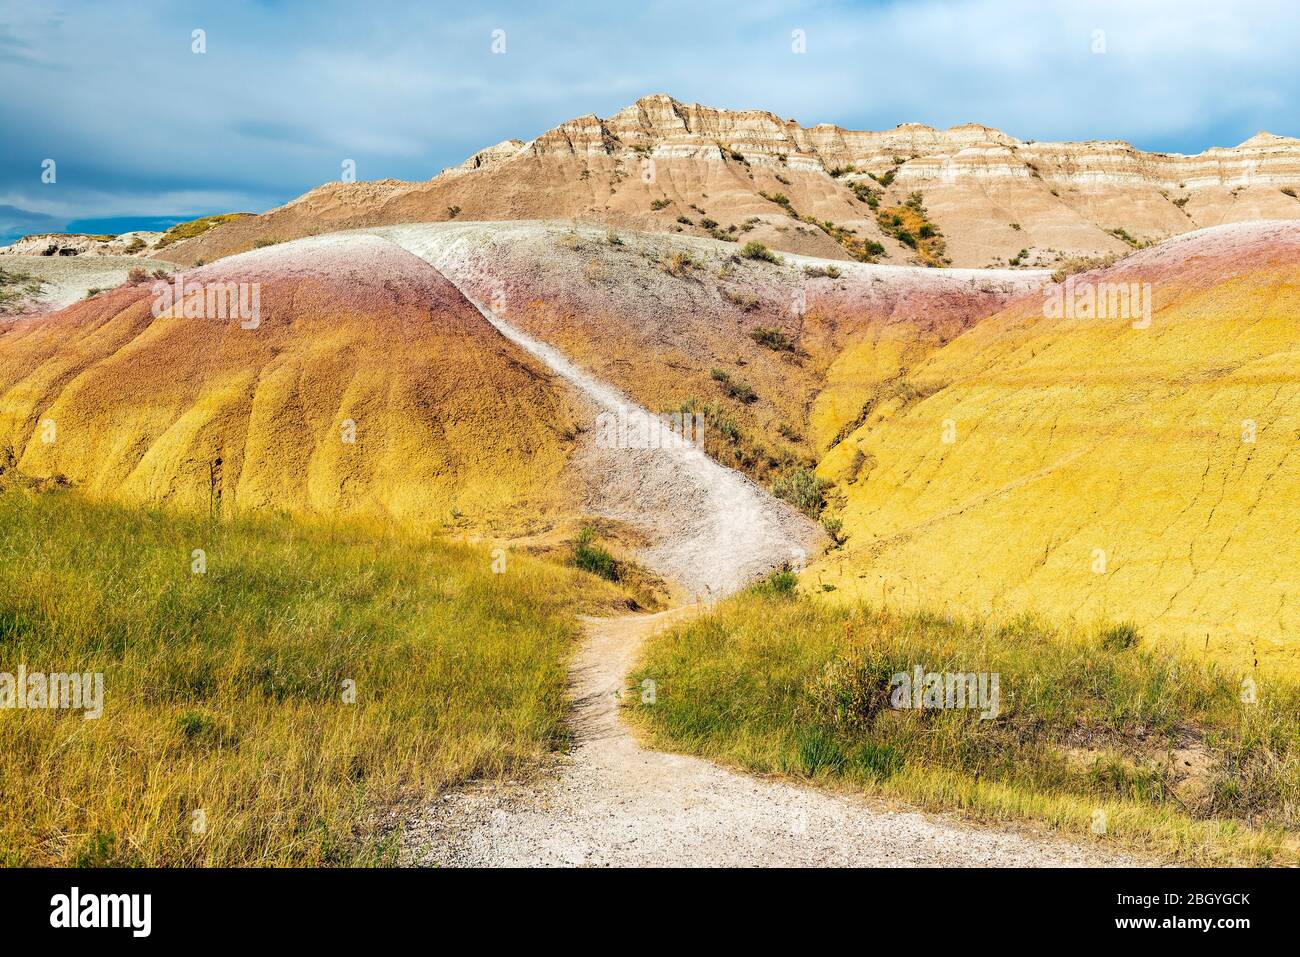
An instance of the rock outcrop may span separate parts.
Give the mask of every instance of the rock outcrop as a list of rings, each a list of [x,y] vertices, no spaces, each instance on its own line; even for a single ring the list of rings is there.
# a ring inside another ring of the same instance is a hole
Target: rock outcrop
[[[51,233],[26,236],[8,246],[0,247],[0,255],[45,256],[149,256],[164,233],[149,231],[134,231],[117,235],[100,235],[76,233]]]
[[[642,230],[759,241],[778,249],[822,257],[924,265],[1051,267],[1071,258],[1114,254],[1205,226],[1251,220],[1300,218],[1300,140],[1262,132],[1236,147],[1215,147],[1195,156],[1145,152],[1119,141],[1064,143],[1024,141],[976,123],[939,130],[911,122],[886,131],[854,131],[827,124],[807,127],[764,111],[735,111],[685,104],[663,94],[647,96],[605,119],[590,114],[567,121],[529,141],[506,140],[423,182],[330,183],[264,215],[223,223],[201,236],[173,244],[167,254],[180,263],[211,261],[269,239],[283,240],[342,228],[446,220],[574,219]],[[911,200],[924,210],[924,223],[898,212]],[[918,244],[917,227],[934,239]]]

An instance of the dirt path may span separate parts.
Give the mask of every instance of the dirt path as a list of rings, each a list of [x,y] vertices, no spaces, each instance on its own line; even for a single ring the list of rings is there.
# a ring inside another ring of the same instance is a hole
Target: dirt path
[[[402,226],[374,231],[441,271],[500,334],[545,364],[553,373],[567,382],[588,403],[592,413],[579,465],[594,495],[588,511],[637,524],[651,543],[639,558],[652,569],[705,600],[723,597],[784,563],[798,565],[819,551],[825,536],[818,524],[772,496],[741,473],[723,467],[697,447],[681,441],[663,421],[607,383],[598,380],[552,346],[514,327],[506,314],[494,312],[468,292],[440,266],[447,252],[439,229],[426,226]],[[609,434],[604,422],[626,422],[624,433],[651,437],[650,448],[634,448],[600,441]]]
[[[645,638],[698,608],[689,606],[658,614],[587,620],[571,678],[573,748],[534,781],[480,784],[451,793],[407,826],[401,855],[408,864],[445,866],[976,865],[1022,866],[1114,863],[1117,859],[1061,842],[996,830],[984,830],[790,784],[731,772],[701,759],[650,751],[641,746],[619,720],[620,693]],[[722,467],[698,449],[669,442],[655,449],[603,448],[589,441],[581,466],[596,476],[601,499],[596,506],[642,525],[654,543],[641,557],[651,567],[707,599],[723,598],[772,568],[817,549],[823,533],[816,525],[735,471]],[[466,297],[503,336],[537,358],[584,397],[596,414],[617,414],[654,430],[660,421],[608,384],[600,382],[550,345],[524,333],[466,293]],[[404,226],[374,231],[437,268],[447,251],[428,227]]]
[[[690,606],[659,614],[584,620],[586,637],[575,662],[571,687],[574,748],[540,773],[538,783],[478,784],[449,795],[408,826],[403,851],[404,862],[419,866],[1098,866],[1131,863],[1113,855],[1050,838],[971,826],[925,814],[893,809],[878,803],[728,771],[702,759],[650,751],[639,744],[619,719],[620,693],[643,640],[655,631],[695,612]]]

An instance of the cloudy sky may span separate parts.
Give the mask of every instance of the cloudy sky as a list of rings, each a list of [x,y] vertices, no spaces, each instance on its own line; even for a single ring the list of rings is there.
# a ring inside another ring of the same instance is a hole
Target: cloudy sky
[[[1191,152],[1213,145],[1234,145],[1261,130],[1300,135],[1300,6],[1292,0],[1074,0],[933,0],[832,2],[680,0],[588,3],[229,0],[203,3],[180,0],[0,0],[0,243],[27,232],[68,228],[115,232],[218,212],[265,210],[339,175],[343,160],[355,160],[358,178],[425,179],[484,146],[512,137],[528,139],[569,118],[591,112],[603,116],[652,91],[719,107],[765,109],[808,125],[825,121],[856,129],[883,129],[914,120],[939,127],[978,121],[1026,139],[1125,139],[1144,149]],[[793,30],[805,31],[806,54],[792,52]],[[45,159],[56,160],[55,183],[41,182]],[[206,53],[193,53],[193,31],[205,32]],[[494,30],[504,30],[505,53],[492,53]]]

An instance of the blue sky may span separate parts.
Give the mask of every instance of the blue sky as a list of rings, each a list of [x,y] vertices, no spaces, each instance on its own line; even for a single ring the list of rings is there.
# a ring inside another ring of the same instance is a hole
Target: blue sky
[[[1125,139],[1142,148],[1183,152],[1240,142],[1261,129],[1300,135],[1300,6],[1293,2],[1200,0],[910,0],[906,2],[733,2],[455,3],[339,0],[198,2],[0,0],[0,242],[27,232],[68,227],[115,232],[207,213],[267,209],[339,175],[343,159],[355,159],[358,178],[423,179],[506,137],[530,138],[568,118],[591,112],[604,116],[654,91],[718,107],[766,109],[808,125],[827,121],[857,129],[885,129],[910,120],[939,126],[980,122],[1028,139]],[[807,53],[792,53],[790,33],[799,28],[807,36]],[[41,163],[56,160],[56,182],[41,182]],[[506,53],[492,53],[492,31],[505,30]],[[205,30],[207,53],[191,52],[195,29]],[[1093,53],[1096,30],[1105,31],[1105,53]]]

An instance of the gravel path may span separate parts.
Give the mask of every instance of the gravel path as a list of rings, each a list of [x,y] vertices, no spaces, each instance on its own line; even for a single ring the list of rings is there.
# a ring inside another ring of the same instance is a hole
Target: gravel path
[[[618,718],[620,693],[645,637],[694,611],[691,606],[659,614],[585,620],[586,639],[579,651],[572,678],[574,749],[543,770],[536,783],[479,784],[450,794],[408,825],[402,853],[404,863],[425,866],[1095,866],[1132,864],[1123,858],[1051,838],[972,826],[930,815],[893,809],[880,803],[732,772],[701,759],[650,751],[640,746]]]
[[[591,422],[580,465],[594,496],[591,511],[639,525],[653,543],[639,556],[648,566],[704,600],[718,599],[783,564],[801,567],[805,559],[819,552],[825,536],[819,526],[739,473],[723,467],[697,447],[683,441],[661,419],[573,363],[557,349],[515,328],[461,288],[464,295],[502,335],[539,359],[571,385],[605,418]],[[418,225],[378,230],[379,234],[438,268],[441,232]],[[627,435],[638,437],[634,442],[625,441]]]
[[[764,866],[788,865],[955,866],[1099,865],[1125,863],[1119,858],[1062,841],[1002,830],[985,829],[783,782],[735,773],[700,759],[643,749],[618,718],[626,678],[646,637],[701,608],[694,604],[658,614],[584,620],[584,635],[571,678],[573,748],[528,782],[485,782],[453,791],[405,826],[401,860],[415,866]],[[617,507],[659,535],[644,560],[706,598],[717,599],[818,542],[819,529],[741,475],[724,468],[695,448],[609,449],[589,442],[583,467],[595,470],[606,508]],[[658,420],[607,384],[596,380],[552,347],[520,331],[467,295],[501,334],[541,360],[600,410],[626,416],[653,429]],[[438,250],[427,229],[413,226],[384,229],[378,233],[437,267]]]

